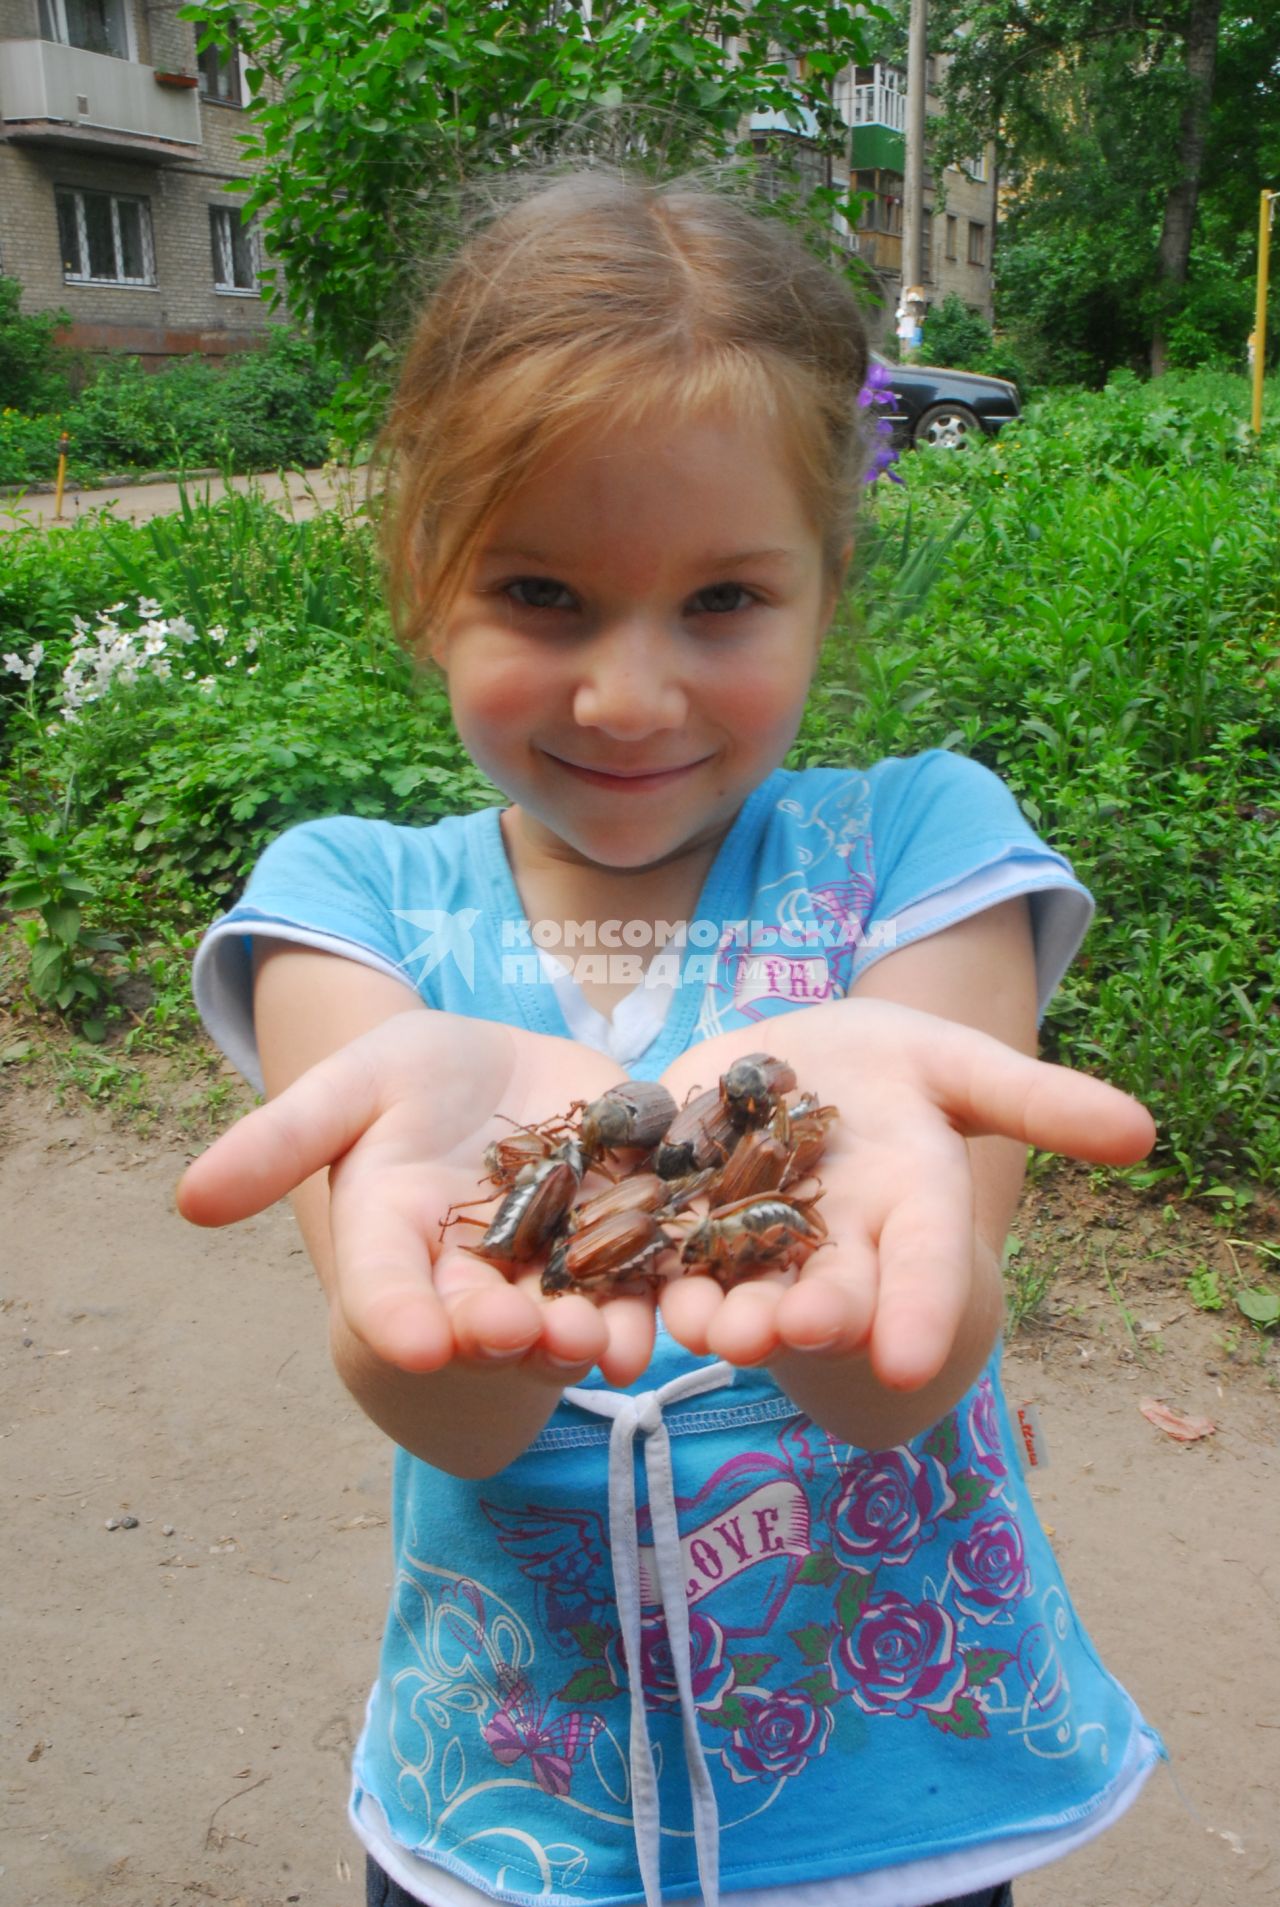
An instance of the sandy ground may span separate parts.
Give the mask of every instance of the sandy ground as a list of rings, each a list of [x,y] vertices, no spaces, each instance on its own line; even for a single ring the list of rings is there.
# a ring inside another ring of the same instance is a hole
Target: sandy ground
[[[222,1236],[193,1232],[171,1210],[183,1146],[134,1136],[15,1087],[0,1115],[0,1185],[6,1233],[0,1255],[0,1462],[6,1506],[0,1657],[0,1902],[5,1907],[199,1907],[199,1903],[360,1907],[362,1862],[344,1821],[347,1760],[373,1666],[390,1563],[384,1505],[389,1450],[332,1378],[311,1274],[283,1210]],[[1174,1757],[1115,1831],[1072,1859],[1020,1882],[1018,1907],[1265,1907],[1280,1900],[1280,1555],[1278,1358],[1250,1334],[1232,1352],[1221,1323],[1188,1307],[1180,1283],[1142,1292],[1137,1343],[1096,1281],[1055,1294],[1056,1323],[1022,1331],[1010,1352],[1010,1395],[1036,1401],[1050,1452],[1036,1492],[1084,1615],[1106,1658],[1165,1734]],[[1192,1446],[1173,1443],[1138,1413],[1146,1393],[1216,1421],[1217,1434]]]
[[[55,516],[56,496],[51,492],[28,493],[21,497],[0,495],[0,531],[28,521],[52,527],[71,522],[92,511],[104,510],[128,520],[139,521],[174,512],[181,507],[181,490],[177,483],[163,482],[100,488],[67,487],[64,492],[61,519]],[[338,476],[330,469],[282,474],[273,473],[231,478],[229,487],[242,492],[251,488],[289,511],[296,519],[310,518],[321,510],[333,507],[340,494],[352,494],[349,472]],[[221,496],[229,485],[220,477],[191,477],[184,486],[192,502]],[[362,494],[358,476],[354,494],[357,502]]]

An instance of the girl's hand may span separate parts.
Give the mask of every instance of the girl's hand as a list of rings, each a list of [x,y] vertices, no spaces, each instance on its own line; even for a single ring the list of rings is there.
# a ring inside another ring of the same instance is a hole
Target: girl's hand
[[[966,1139],[995,1134],[1096,1163],[1130,1163],[1147,1154],[1156,1136],[1149,1113],[1127,1095],[1084,1075],[1040,1062],[956,1022],[880,1001],[855,999],[787,1015],[748,1035],[736,1032],[696,1047],[671,1068],[663,1081],[681,1102],[695,1083],[706,1086],[744,1051],[766,1049],[791,1062],[801,1086],[840,1108],[819,1173],[825,1190],[820,1208],[831,1242],[814,1252],[797,1277],[762,1275],[723,1293],[709,1277],[685,1277],[667,1285],[661,1311],[671,1333],[690,1350],[749,1366],[806,1351],[837,1358],[863,1352],[879,1385],[896,1392],[919,1391],[942,1373],[975,1303],[984,1313],[986,1345],[975,1350],[979,1369],[999,1318],[998,1282],[992,1304],[992,1256],[998,1262],[999,1241],[975,1241],[974,1194]]]
[[[564,1115],[573,1099],[590,1100],[625,1077],[613,1063],[568,1042],[420,1009],[395,1015],[309,1069],[270,1102],[246,1116],[188,1169],[178,1190],[179,1210],[197,1225],[227,1225],[264,1209],[328,1166],[332,1268],[325,1280],[334,1324],[382,1363],[412,1373],[438,1371],[455,1359],[489,1370],[517,1362],[562,1387],[598,1363],[609,1381],[624,1386],[644,1371],[652,1353],[655,1311],[647,1298],[618,1298],[600,1306],[578,1293],[544,1300],[536,1271],[516,1280],[461,1248],[482,1229],[457,1221],[440,1237],[450,1207],[485,1197],[480,1162],[487,1144],[521,1126]]]

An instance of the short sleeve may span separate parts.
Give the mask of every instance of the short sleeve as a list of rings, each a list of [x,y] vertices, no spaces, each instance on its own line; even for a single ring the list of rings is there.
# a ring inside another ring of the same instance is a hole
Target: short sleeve
[[[196,955],[192,976],[196,1005],[212,1039],[257,1090],[263,1090],[253,1020],[253,940],[273,939],[335,953],[369,966],[411,986],[415,985],[400,956],[395,916],[386,899],[393,888],[397,829],[347,816],[298,824],[268,847],[256,865],[242,898],[209,929]]]
[[[1092,898],[1075,877],[1068,862],[1035,834],[1004,782],[980,764],[941,750],[882,763],[873,771],[871,832],[875,854],[874,901],[852,974],[854,980],[885,955],[1014,897],[1029,899],[1035,951],[1039,1013],[1043,1014],[1080,945],[1094,913]]]

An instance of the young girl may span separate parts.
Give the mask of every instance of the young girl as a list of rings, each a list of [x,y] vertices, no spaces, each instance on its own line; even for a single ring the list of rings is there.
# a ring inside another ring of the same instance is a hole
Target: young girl
[[[395,1441],[394,1594],[355,1768],[351,1819],[368,1852],[371,1903],[734,1901],[762,1907],[1007,1903],[1009,1878],[1087,1841],[1131,1802],[1160,1746],[1082,1633],[1021,1481],[996,1369],[1001,1255],[1030,1143],[1096,1161],[1133,1161],[1153,1139],[1147,1114],[1114,1089],[1034,1060],[1036,1021],[1087,926],[1089,899],[987,771],[941,752],[862,768],[783,771],[848,560],[863,460],[864,332],[850,294],[782,230],[719,196],[586,174],[539,191],[468,244],[419,324],[392,415],[391,579],[406,638],[445,672],[459,734],[508,805],[420,830],[343,817],[297,827],[274,845],[199,954],[196,992],[214,1035],[270,1098],[190,1169],[180,1197],[195,1223],[230,1223],[289,1192],[328,1298],[333,1359],[358,1402]],[[822,1167],[828,1243],[797,1273],[720,1287],[687,1275],[649,1297],[541,1296],[537,1268],[511,1281],[440,1227],[453,1203],[476,1199],[486,1145],[631,1077],[663,1080],[679,1104],[748,1051],[768,1049],[839,1114]]]

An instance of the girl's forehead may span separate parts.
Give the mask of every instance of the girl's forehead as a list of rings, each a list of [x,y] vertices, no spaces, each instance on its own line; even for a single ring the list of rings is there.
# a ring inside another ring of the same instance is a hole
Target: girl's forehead
[[[604,540],[633,543],[656,537],[675,548],[692,548],[709,541],[727,554],[759,550],[806,550],[816,533],[808,514],[794,454],[778,418],[721,411],[681,418],[654,415],[581,427],[535,463],[529,475],[492,512],[481,540],[485,550],[520,549],[537,556],[539,542],[586,547]]]

